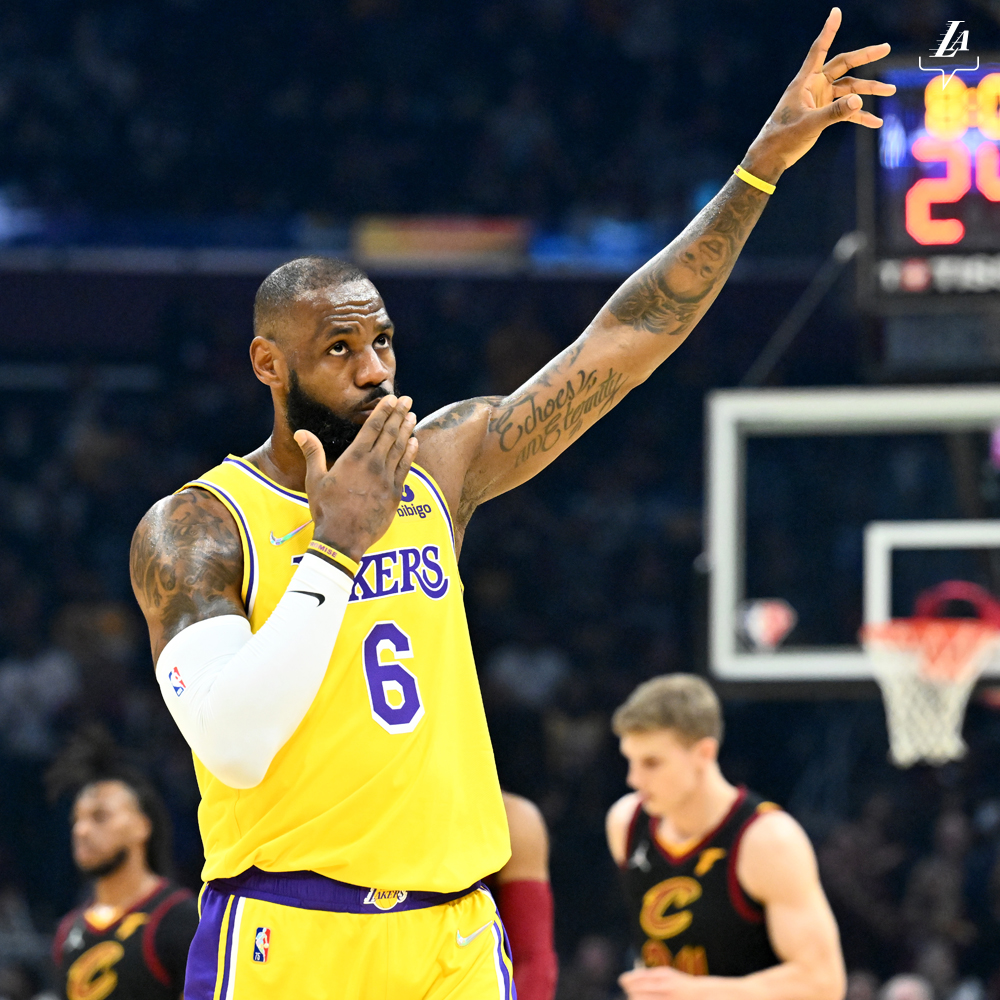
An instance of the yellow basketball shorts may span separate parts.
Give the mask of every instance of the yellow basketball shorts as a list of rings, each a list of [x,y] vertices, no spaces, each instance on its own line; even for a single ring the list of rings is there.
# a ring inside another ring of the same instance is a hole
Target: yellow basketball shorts
[[[252,869],[233,879],[215,880],[204,887],[199,902],[200,922],[188,955],[184,1000],[451,1000],[516,1000],[509,946],[494,900],[482,885],[451,894],[378,890],[348,885],[310,872],[270,873]]]

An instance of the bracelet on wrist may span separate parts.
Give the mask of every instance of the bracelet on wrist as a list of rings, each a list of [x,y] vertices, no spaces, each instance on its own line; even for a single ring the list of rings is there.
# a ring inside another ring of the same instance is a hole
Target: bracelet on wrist
[[[757,177],[738,164],[734,170],[734,175],[748,184],[771,196],[776,190],[776,185],[765,181]]]
[[[345,572],[353,579],[360,569],[360,564],[332,546],[313,538],[308,544],[307,551],[316,555]]]

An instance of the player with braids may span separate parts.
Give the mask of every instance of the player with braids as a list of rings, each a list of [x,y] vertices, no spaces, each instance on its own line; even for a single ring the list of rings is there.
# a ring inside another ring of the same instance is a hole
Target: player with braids
[[[54,800],[72,794],[72,846],[74,861],[82,874],[93,881],[89,900],[62,919],[53,942],[53,958],[66,1000],[93,1000],[98,997],[114,1000],[176,1000],[182,993],[187,954],[198,923],[196,903],[191,892],[171,882],[171,822],[164,802],[146,776],[128,760],[105,730],[93,726],[74,737],[55,761],[46,776],[49,793]]]
[[[200,921],[184,987],[187,1000],[275,1000],[281,998],[432,1000],[513,996],[511,964],[503,926],[481,879],[506,865],[511,848],[462,601],[457,555],[476,507],[536,476],[675,351],[715,300],[782,173],[808,151],[826,127],[844,120],[875,128],[882,123],[862,109],[861,94],[891,94],[895,88],[847,74],[889,52],[885,44],[826,59],[841,18],[835,8],[803,64],[728,183],[676,240],[624,282],[583,333],[524,385],[505,396],[467,399],[416,423],[410,398],[396,395],[395,326],[375,285],[352,264],[315,257],[291,261],[266,278],[258,291],[250,352],[254,373],[270,390],[275,415],[271,437],[246,457],[231,456],[151,509],[136,529],[131,552],[132,586],[147,621],[157,678],[165,701],[194,754],[202,801],[199,816],[206,857]]]

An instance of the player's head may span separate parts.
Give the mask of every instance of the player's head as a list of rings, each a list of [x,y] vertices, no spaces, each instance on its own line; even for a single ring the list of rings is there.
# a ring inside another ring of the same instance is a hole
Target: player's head
[[[105,877],[135,859],[156,874],[168,875],[171,863],[171,826],[166,806],[148,779],[136,768],[128,764],[108,733],[102,727],[90,727],[74,737],[55,761],[46,776],[50,796],[54,799],[68,793],[74,796],[71,817],[72,857],[82,873],[95,878]]]
[[[348,261],[314,256],[293,260],[271,273],[258,288],[254,308],[254,339],[251,345],[251,357],[257,377],[270,387],[278,421],[286,422],[291,431],[306,429],[312,431],[323,444],[330,462],[350,443],[380,398],[395,391],[396,362],[392,344],[393,327],[377,289],[362,270]]]
[[[716,695],[705,681],[692,675],[674,674],[654,678],[641,684],[616,711],[612,719],[613,730],[620,740],[621,751],[629,762],[628,783],[639,793],[648,814],[658,816],[669,815],[696,795],[703,786],[705,777],[717,767],[717,757],[723,730],[721,707]]]

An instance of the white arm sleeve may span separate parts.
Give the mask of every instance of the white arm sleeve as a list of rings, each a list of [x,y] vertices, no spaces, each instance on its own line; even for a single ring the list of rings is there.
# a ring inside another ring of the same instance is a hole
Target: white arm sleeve
[[[163,648],[156,665],[156,676],[165,702],[187,743],[210,772],[231,788],[249,788],[261,783],[273,758],[293,734],[313,702],[324,677],[354,583],[347,574],[317,556],[307,553],[270,617],[254,635],[247,620],[235,614],[200,621],[182,630]]]

